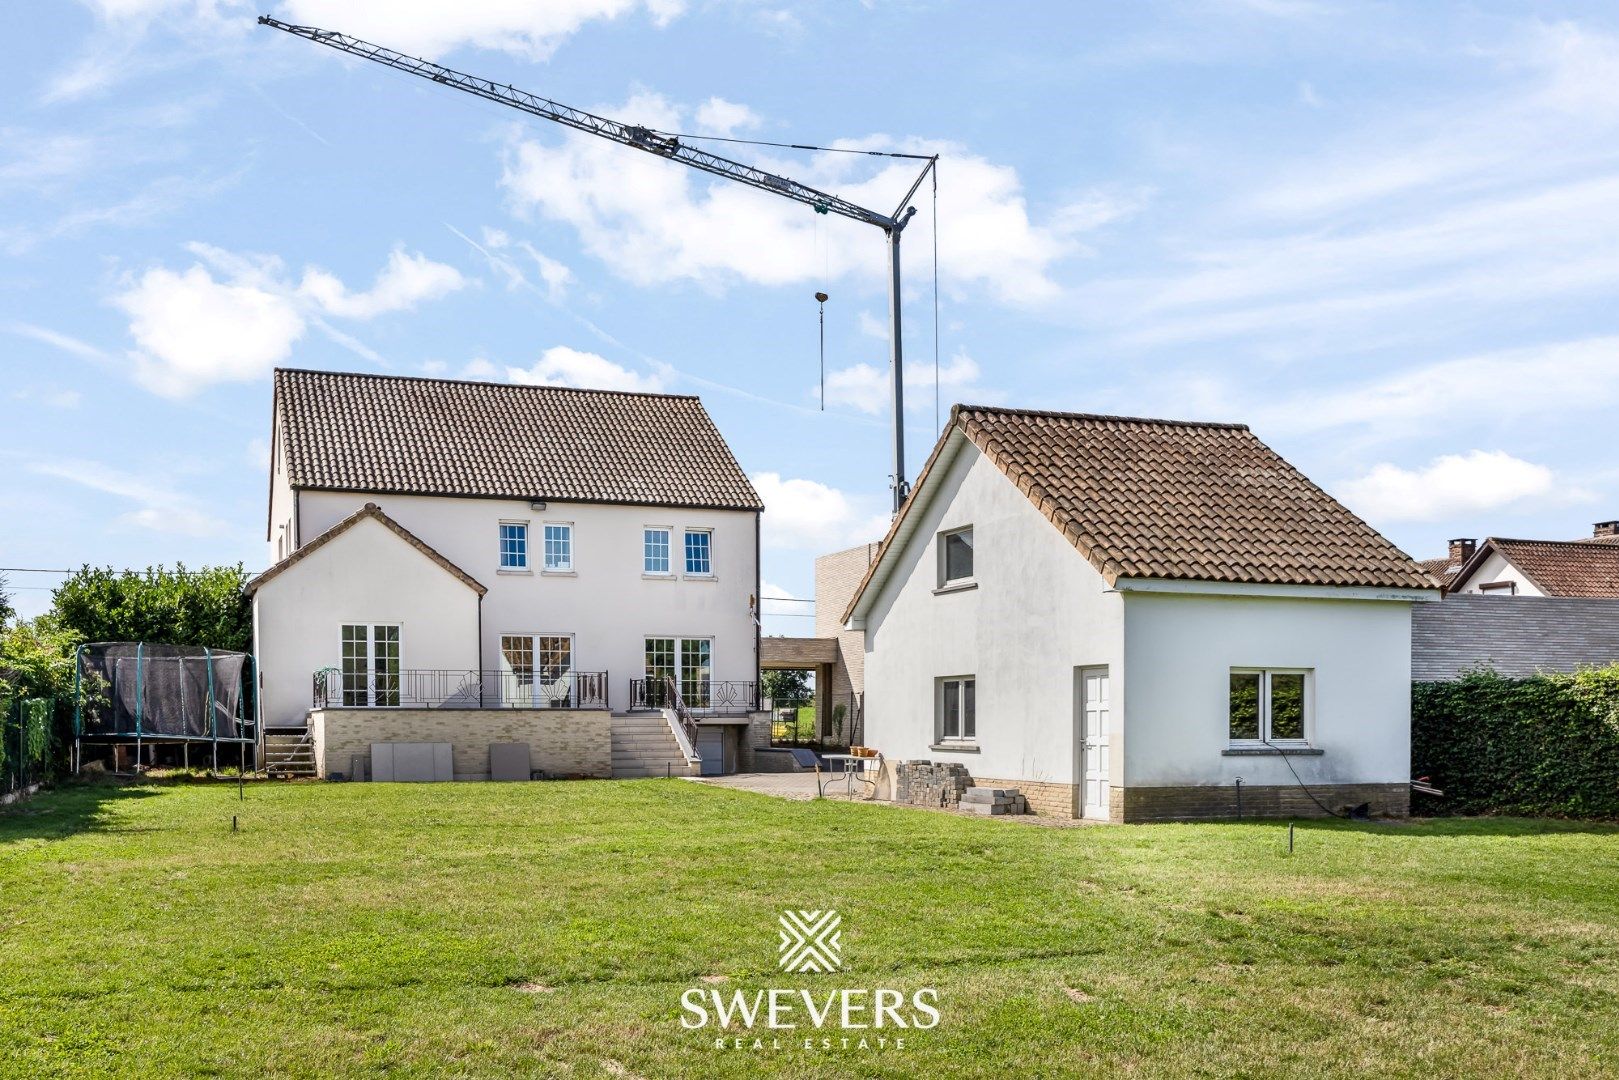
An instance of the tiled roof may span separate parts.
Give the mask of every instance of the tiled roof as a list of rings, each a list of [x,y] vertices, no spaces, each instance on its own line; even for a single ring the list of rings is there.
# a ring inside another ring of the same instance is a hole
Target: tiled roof
[[[1236,583],[1434,589],[1439,585],[1411,559],[1256,438],[1245,425],[1187,422],[957,405],[952,411],[951,423],[889,533],[888,544],[927,483],[928,475],[953,432],[958,430],[1007,476],[1111,585],[1121,578],[1181,579]],[[844,616],[849,618],[884,559],[880,555]]]
[[[266,583],[297,564],[363,520],[374,519],[481,596],[487,592],[487,588],[461,568],[382,511],[376,503],[369,502],[257,576],[247,583],[246,591],[250,596]]]
[[[275,374],[276,411],[292,487],[365,492],[492,497],[750,510],[762,509],[762,502],[697,397],[282,369]]]
[[[1545,595],[1555,597],[1619,597],[1619,545],[1592,541],[1588,539],[1573,541],[1542,541],[1490,537],[1482,544],[1469,565],[1473,570],[1482,564],[1486,549],[1497,551],[1531,581]]]
[[[1418,560],[1417,564],[1441,583],[1449,584],[1460,570],[1460,565],[1447,556],[1433,559]]]

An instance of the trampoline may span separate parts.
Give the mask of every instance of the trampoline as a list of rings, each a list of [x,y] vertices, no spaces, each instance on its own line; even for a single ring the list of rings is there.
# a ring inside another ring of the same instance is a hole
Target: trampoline
[[[199,647],[132,643],[95,643],[80,646],[76,655],[73,768],[79,771],[85,745],[114,746],[115,771],[119,756],[117,747],[133,747],[135,771],[140,770],[143,750],[161,745],[180,745],[187,765],[191,746],[204,743],[211,749],[211,770],[218,772],[220,746],[238,746],[240,766],[245,773],[249,747],[257,744],[257,731],[249,697],[256,683],[250,654]]]

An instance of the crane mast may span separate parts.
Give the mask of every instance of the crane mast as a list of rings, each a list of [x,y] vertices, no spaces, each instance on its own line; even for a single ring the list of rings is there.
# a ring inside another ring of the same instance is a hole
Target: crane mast
[[[267,15],[258,17],[259,23],[350,54],[629,147],[804,204],[821,214],[835,214],[879,228],[886,234],[890,261],[891,385],[893,412],[893,512],[897,514],[909,490],[904,461],[902,314],[900,241],[903,231],[916,212],[910,201],[937,162],[937,155],[883,154],[926,161],[920,174],[892,213],[881,213],[819,189],[695,147],[670,134],[596,115],[516,88],[462,72],[335,31],[287,23]]]

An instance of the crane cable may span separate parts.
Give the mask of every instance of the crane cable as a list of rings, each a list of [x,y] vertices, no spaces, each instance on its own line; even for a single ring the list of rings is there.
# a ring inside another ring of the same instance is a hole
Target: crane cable
[[[843,147],[839,148],[805,144],[798,144],[732,137],[656,131],[657,136],[674,139],[706,141],[811,151],[840,153],[914,160],[929,160],[933,155],[916,154]]]

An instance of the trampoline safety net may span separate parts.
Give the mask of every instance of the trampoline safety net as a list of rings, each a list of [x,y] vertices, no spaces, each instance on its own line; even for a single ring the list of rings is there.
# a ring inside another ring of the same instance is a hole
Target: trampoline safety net
[[[129,643],[88,644],[79,649],[77,679],[77,726],[81,737],[141,735],[154,738],[250,739],[243,697],[248,654],[192,647]]]

